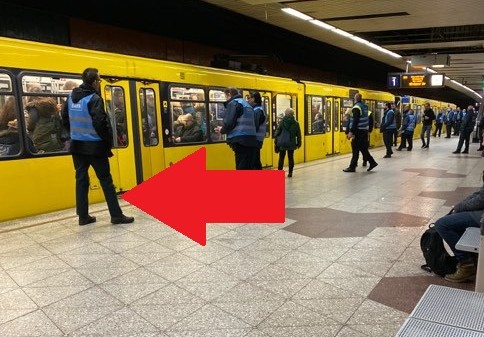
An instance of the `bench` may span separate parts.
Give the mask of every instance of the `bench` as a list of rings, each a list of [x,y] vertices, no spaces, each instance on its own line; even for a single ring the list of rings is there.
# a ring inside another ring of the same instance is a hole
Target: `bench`
[[[411,313],[397,333],[396,337],[484,337],[484,294],[482,293],[437,285],[430,285]]]
[[[470,252],[477,253],[479,252],[480,238],[480,228],[478,227],[468,227],[455,246],[458,250]]]

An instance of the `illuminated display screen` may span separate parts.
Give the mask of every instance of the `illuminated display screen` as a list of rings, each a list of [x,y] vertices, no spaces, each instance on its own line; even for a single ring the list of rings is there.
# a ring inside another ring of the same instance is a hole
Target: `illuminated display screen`
[[[401,84],[401,74],[389,74],[388,77],[388,81],[387,85],[389,89],[391,89],[400,88]]]
[[[403,73],[401,76],[401,88],[419,88],[438,87],[442,87],[444,84],[444,75],[442,74],[418,73],[410,74]]]

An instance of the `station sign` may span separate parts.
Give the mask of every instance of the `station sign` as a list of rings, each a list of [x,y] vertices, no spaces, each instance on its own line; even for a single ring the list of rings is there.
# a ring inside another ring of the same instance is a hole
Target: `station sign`
[[[388,80],[387,85],[389,89],[410,88],[434,88],[443,87],[445,82],[444,79],[445,75],[441,73],[389,73],[388,76]]]

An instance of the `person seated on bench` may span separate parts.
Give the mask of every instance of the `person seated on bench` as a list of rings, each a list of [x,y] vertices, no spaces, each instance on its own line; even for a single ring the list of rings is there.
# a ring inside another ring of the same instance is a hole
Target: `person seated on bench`
[[[471,279],[475,276],[477,268],[474,253],[457,250],[455,247],[458,241],[468,227],[480,227],[484,220],[484,185],[483,185],[479,191],[468,196],[454,206],[450,213],[438,219],[435,223],[435,227],[438,233],[449,246],[453,252],[458,262],[456,272],[445,276],[446,281],[461,283],[459,282],[465,282]],[[484,183],[484,170],[482,178]]]

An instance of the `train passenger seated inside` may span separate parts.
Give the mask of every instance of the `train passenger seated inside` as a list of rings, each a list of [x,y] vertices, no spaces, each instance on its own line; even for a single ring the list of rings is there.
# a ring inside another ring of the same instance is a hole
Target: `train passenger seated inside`
[[[61,140],[62,128],[62,123],[58,111],[57,102],[55,99],[48,97],[40,97],[27,104],[26,109],[28,113],[28,120],[27,129],[32,137],[35,146],[39,151],[48,152],[60,151],[64,149],[64,145]]]
[[[435,223],[435,228],[439,234],[452,250],[458,262],[456,272],[445,276],[446,281],[459,283],[471,280],[476,274],[477,268],[475,258],[475,254],[463,251],[457,250],[455,246],[460,238],[468,227],[480,227],[484,222],[484,184],[480,190],[468,196],[454,206],[450,213],[438,219]],[[482,177],[484,183],[484,170]]]
[[[312,125],[312,129],[313,133],[324,133],[325,131],[325,125],[322,113],[317,113],[315,116],[315,118]]]
[[[8,122],[7,127],[0,130],[0,156],[7,156],[16,155],[20,153],[21,146],[20,143],[20,132],[19,134],[17,119],[15,119]],[[37,151],[35,147],[31,138],[27,135],[27,144],[28,148],[31,153],[36,153]]]
[[[173,141],[177,143],[184,142],[197,142],[203,140],[203,136],[202,131],[198,125],[195,122],[194,118],[192,114],[186,114],[179,117],[179,122],[180,120],[181,125],[176,128],[173,138]]]

